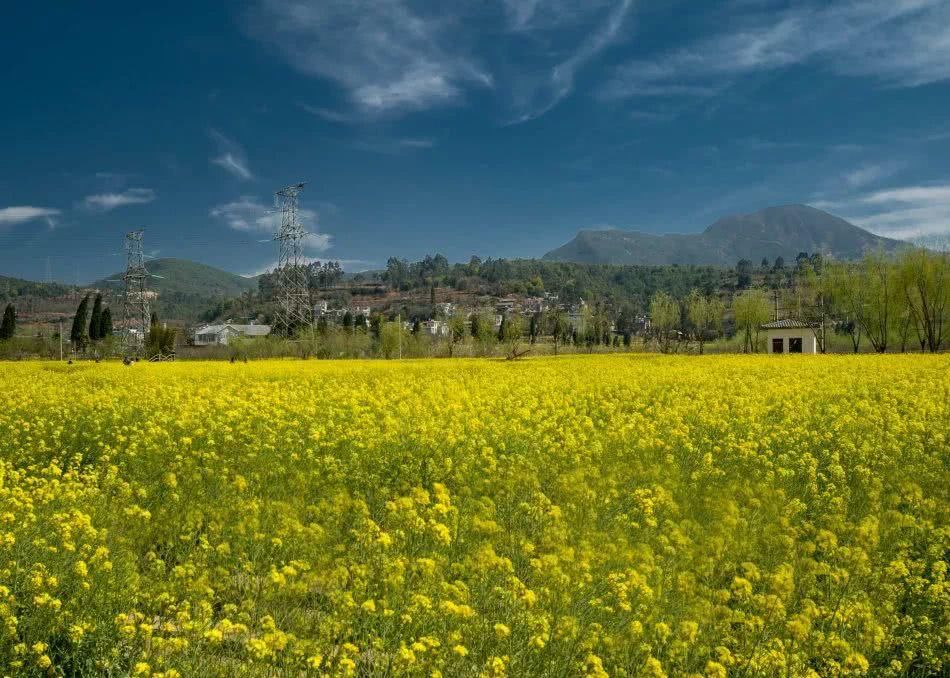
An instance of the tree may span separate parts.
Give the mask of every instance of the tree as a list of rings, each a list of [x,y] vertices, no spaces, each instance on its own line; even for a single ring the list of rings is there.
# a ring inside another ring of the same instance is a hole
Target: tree
[[[100,333],[102,310],[102,293],[96,293],[88,329],[88,335],[91,341],[95,342],[101,339]]]
[[[764,257],[761,261],[760,266],[762,270],[767,270],[769,267],[769,262],[768,258]]]
[[[12,303],[8,303],[5,308],[2,321],[0,324],[0,340],[8,340],[13,338],[15,334],[16,324],[16,313],[14,305]]]
[[[367,325],[366,316],[360,313],[355,316],[353,323],[355,329],[361,331],[365,331]]]
[[[661,352],[666,353],[670,352],[673,338],[680,321],[680,305],[674,298],[665,292],[657,291],[652,298],[650,305],[650,316],[651,326],[659,345]]]
[[[388,359],[398,354],[400,344],[403,338],[404,330],[402,323],[398,322],[386,322],[381,325],[380,336],[380,349],[384,357]]]
[[[370,315],[370,334],[379,341],[381,338],[383,322],[383,316],[378,313]]]
[[[846,315],[858,324],[876,352],[883,353],[887,351],[889,340],[901,316],[900,308],[905,302],[896,266],[881,252],[869,252],[856,265],[842,264],[825,265],[836,302]]]
[[[507,349],[507,354],[510,359],[519,357],[518,346],[523,335],[523,323],[520,315],[512,314],[510,317],[506,316],[503,320],[499,331],[500,335],[500,339]]]
[[[777,272],[783,270],[785,265],[784,258],[779,255],[775,260],[773,266],[773,271]]]
[[[344,314],[342,320],[343,329],[350,330],[353,328],[353,316],[351,311],[347,310]]]
[[[923,249],[915,249],[903,253],[898,261],[900,281],[909,317],[916,325],[921,344],[931,352],[939,351],[943,340],[945,327],[950,321],[950,255],[943,253],[933,253]]]
[[[478,338],[480,334],[480,318],[478,312],[472,312],[470,319],[470,332],[473,337]]]
[[[743,352],[758,352],[758,343],[760,328],[763,323],[768,322],[770,315],[770,309],[767,297],[761,289],[751,289],[737,294],[733,301],[733,310],[737,329],[743,333]]]
[[[737,280],[737,288],[741,290],[746,289],[751,286],[752,279],[753,265],[751,261],[747,259],[740,259],[736,266]]]
[[[157,313],[153,313],[148,333],[145,340],[145,355],[149,358],[156,356],[166,355],[174,352],[175,342],[177,331],[175,328],[163,327],[159,322]]]
[[[551,317],[551,333],[553,338],[554,350],[556,356],[558,353],[559,344],[568,339],[570,332],[570,325],[566,316],[562,309],[556,308]]]
[[[89,297],[87,294],[81,301],[77,308],[73,321],[70,333],[70,340],[75,350],[80,351],[84,349],[87,337],[86,332]]]
[[[722,330],[724,310],[724,305],[717,299],[703,296],[698,290],[694,288],[687,299],[687,315],[693,329],[693,334],[699,345],[699,351],[702,356],[704,352],[704,345],[706,341],[713,339]]]
[[[786,296],[785,307],[794,311],[794,315],[800,320],[808,324],[814,334],[819,352],[826,353],[826,335],[827,319],[833,293],[832,285],[829,276],[825,276],[819,259],[810,259],[796,268],[794,281]]]
[[[454,353],[454,349],[455,345],[463,342],[466,332],[466,325],[464,317],[460,314],[455,314],[449,318],[448,322],[449,336],[449,346],[450,358]]]
[[[411,333],[415,337],[420,335],[422,328],[421,322],[418,318],[413,321]]]
[[[111,311],[109,307],[103,309],[100,322],[99,337],[103,339],[113,336],[113,328]]]
[[[531,344],[535,344],[542,331],[543,325],[543,316],[541,312],[536,312],[530,317],[529,326],[529,339]]]

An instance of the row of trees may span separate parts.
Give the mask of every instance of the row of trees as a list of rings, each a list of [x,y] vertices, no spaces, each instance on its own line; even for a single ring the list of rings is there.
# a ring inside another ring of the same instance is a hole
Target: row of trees
[[[97,293],[93,302],[91,317],[89,317],[89,295],[84,296],[77,308],[70,331],[70,341],[77,352],[84,351],[90,343],[95,344],[112,336],[113,330],[111,311],[109,307],[103,307],[103,298],[101,293]]]
[[[858,262],[822,262],[820,257],[799,257],[789,284],[781,289],[752,288],[740,291],[732,299],[732,319],[734,330],[741,339],[744,353],[758,350],[761,325],[772,319],[773,314],[795,318],[812,327],[820,353],[828,350],[828,331],[849,336],[854,353],[859,351],[864,337],[876,352],[883,353],[898,347],[901,352],[916,344],[922,350],[937,352],[943,347],[950,322],[950,255],[919,249],[907,249],[894,256],[870,251]],[[727,312],[723,302],[694,290],[684,299],[677,299],[664,292],[655,293],[650,305],[651,330],[660,350],[666,352],[674,350],[684,341],[697,340],[702,353],[704,342],[723,332]]]

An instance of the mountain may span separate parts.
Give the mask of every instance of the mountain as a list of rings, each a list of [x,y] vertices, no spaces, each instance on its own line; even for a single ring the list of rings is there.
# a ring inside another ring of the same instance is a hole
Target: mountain
[[[206,298],[227,298],[236,297],[248,290],[257,290],[257,278],[247,278],[207,265],[187,260],[171,258],[151,260],[146,264],[148,271],[156,277],[151,277],[148,282],[149,288],[158,292],[160,296],[165,295],[185,295]],[[105,279],[92,283],[93,287],[112,288],[118,284]],[[123,273],[119,272],[109,277],[112,281],[121,279]]]
[[[889,252],[907,246],[904,242],[875,235],[838,217],[806,205],[789,205],[768,208],[754,213],[724,217],[697,234],[652,234],[633,231],[611,230],[582,230],[570,242],[544,255],[544,260],[596,264],[666,265],[670,264],[732,266],[740,259],[747,259],[757,263],[764,257],[771,261],[780,256],[788,262],[793,261],[799,252],[820,252],[838,259],[856,259],[866,250],[881,248]]]

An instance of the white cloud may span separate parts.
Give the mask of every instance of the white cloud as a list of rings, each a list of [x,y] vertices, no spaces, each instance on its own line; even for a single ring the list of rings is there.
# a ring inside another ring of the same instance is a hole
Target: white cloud
[[[354,118],[411,112],[458,103],[469,89],[494,91],[517,121],[531,119],[551,109],[574,90],[577,74],[610,45],[623,37],[626,19],[634,7],[634,0],[505,0],[500,12],[496,3],[470,0],[424,5],[413,0],[258,0],[245,19],[247,32],[272,48],[299,72],[337,82],[349,98],[355,114],[302,105],[310,113],[335,122],[350,122]],[[486,50],[486,35],[491,48]]]
[[[820,201],[812,204],[819,207],[838,210],[850,220],[876,234],[899,239],[912,239],[921,237],[950,235],[950,184],[935,184],[891,188],[858,195],[835,201]]]
[[[239,179],[248,180],[253,178],[253,174],[250,169],[245,151],[239,144],[213,128],[209,133],[218,148],[218,155],[211,158],[210,162],[222,168]]]
[[[891,163],[887,164],[868,164],[846,173],[843,178],[846,184],[851,188],[855,189],[864,187],[881,181],[886,178],[891,176],[897,172],[899,168],[896,164]]]
[[[548,78],[533,88],[517,94],[517,98],[522,100],[520,107],[522,110],[514,122],[522,122],[542,115],[550,110],[574,91],[576,74],[617,39],[633,6],[633,0],[619,0],[610,10],[605,20],[597,28],[587,35],[576,50],[567,58],[552,68]],[[530,3],[532,17],[539,3]]]
[[[251,35],[272,46],[296,69],[303,73],[333,80],[342,85],[357,108],[366,113],[421,109],[454,101],[460,97],[462,83],[491,84],[491,78],[456,40],[460,27],[457,14],[424,12],[404,0],[260,0],[248,16],[247,27]]]
[[[341,123],[348,123],[353,122],[352,116],[342,112],[322,107],[318,107],[302,103],[298,105],[307,112],[330,122]]]
[[[213,207],[210,211],[209,215],[223,222],[232,229],[240,231],[273,234],[279,229],[280,217],[274,207],[261,203],[253,196],[241,196],[238,200]],[[300,222],[309,232],[304,241],[305,250],[320,252],[330,249],[332,242],[332,235],[317,232],[318,216],[316,211],[299,207],[297,214]]]
[[[44,220],[50,228],[54,227],[56,223],[56,217],[60,214],[60,210],[52,208],[29,206],[10,206],[12,207],[0,208],[0,227],[10,225],[20,224],[39,219]]]
[[[752,72],[773,70],[806,62],[816,62],[841,75],[871,77],[888,86],[917,86],[950,78],[950,4],[943,0],[836,0],[832,2],[801,2],[778,14],[774,8],[759,9],[729,17],[725,22],[732,30],[699,40],[658,57],[632,61],[619,68],[601,91],[606,98],[636,97],[664,91],[703,96],[727,86],[735,78]]]
[[[156,197],[154,190],[149,188],[130,188],[118,193],[105,193],[86,196],[83,201],[84,206],[89,209],[104,211],[110,211],[118,207],[136,204],[144,204],[152,202]]]

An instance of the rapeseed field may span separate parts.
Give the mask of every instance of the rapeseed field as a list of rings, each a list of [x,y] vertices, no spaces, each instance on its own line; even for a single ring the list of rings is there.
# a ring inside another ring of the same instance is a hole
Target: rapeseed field
[[[0,364],[0,675],[217,676],[853,676],[946,675],[950,668],[950,472],[950,356],[576,356],[516,361],[304,362],[101,365]]]

